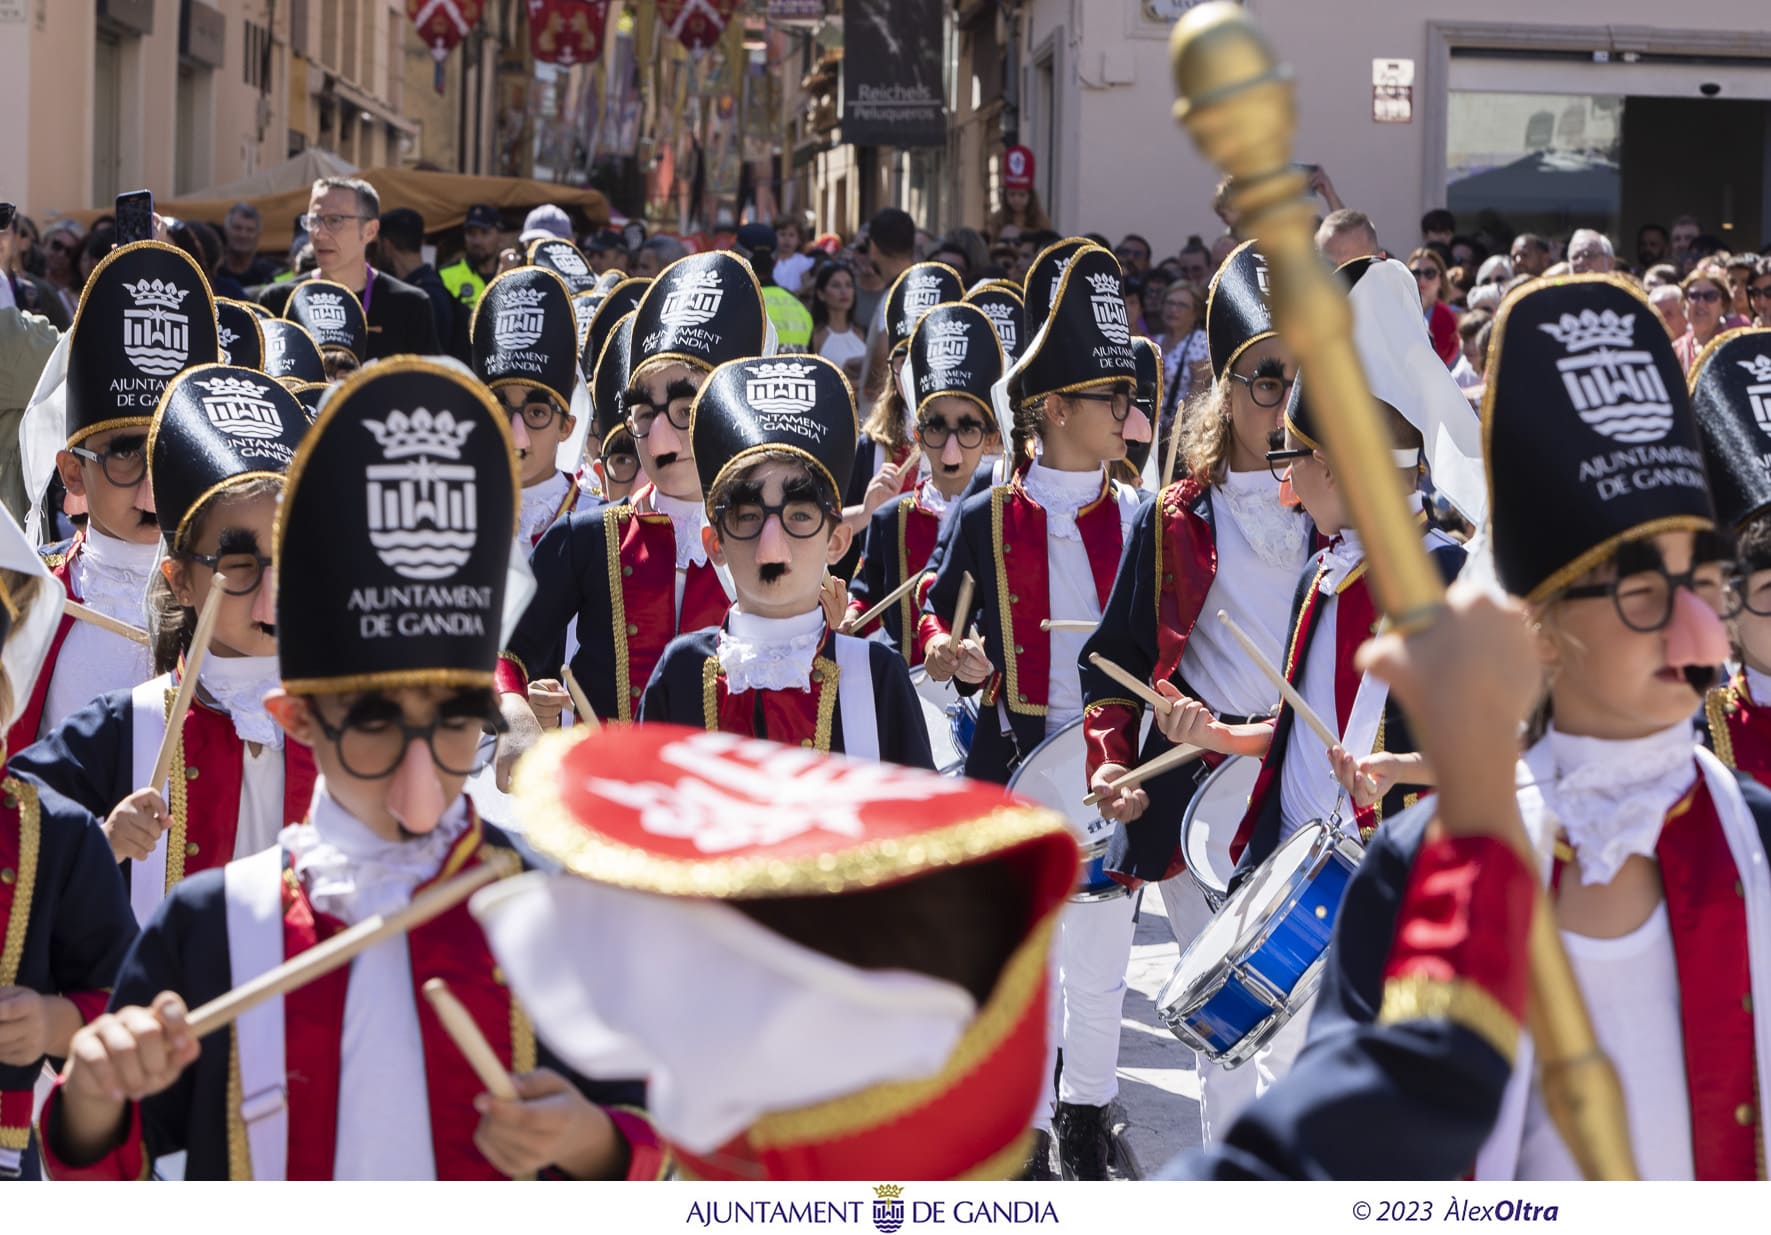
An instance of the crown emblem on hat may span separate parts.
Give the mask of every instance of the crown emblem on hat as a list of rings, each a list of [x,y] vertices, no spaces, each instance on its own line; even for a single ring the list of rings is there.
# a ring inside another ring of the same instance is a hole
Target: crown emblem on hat
[[[1121,293],[1121,280],[1112,274],[1103,272],[1086,276],[1094,293],[1098,294]]]
[[[813,371],[813,365],[788,361],[765,362],[750,368],[748,371],[752,377],[759,379],[784,378],[803,378]]]
[[[196,383],[215,397],[230,397],[255,398],[264,394],[269,389],[268,385],[247,379],[224,376],[211,379],[200,379]]]
[[[1588,307],[1578,314],[1564,313],[1557,322],[1540,324],[1540,329],[1558,340],[1568,352],[1579,352],[1602,346],[1627,348],[1633,346],[1635,314],[1620,315],[1610,308],[1598,313]]]
[[[721,282],[718,271],[714,269],[701,269],[686,272],[678,282],[684,289],[700,288],[705,289],[716,288],[720,286]]]
[[[159,307],[176,310],[189,293],[189,289],[181,288],[174,283],[156,278],[151,280],[145,278],[135,283],[124,283],[123,287],[130,295],[138,307]]]
[[[1771,382],[1771,355],[1760,354],[1749,360],[1736,361],[1740,367],[1748,371],[1753,381],[1758,382]]]
[[[505,290],[501,298],[507,306],[512,308],[537,306],[543,301],[545,293],[538,287],[516,286]]]
[[[385,458],[392,459],[420,454],[444,456],[453,459],[459,458],[462,445],[475,426],[472,421],[459,421],[447,410],[434,414],[421,407],[410,414],[398,411],[392,413],[383,421],[365,420],[364,425],[376,438]]]
[[[901,1185],[893,1184],[881,1184],[874,1187],[876,1197],[883,1199],[896,1199],[902,1196],[904,1189]]]
[[[282,436],[282,420],[276,405],[263,397],[271,387],[267,384],[241,378],[221,376],[210,379],[200,379],[193,383],[209,393],[201,401],[206,414],[216,427],[233,436],[273,441]]]

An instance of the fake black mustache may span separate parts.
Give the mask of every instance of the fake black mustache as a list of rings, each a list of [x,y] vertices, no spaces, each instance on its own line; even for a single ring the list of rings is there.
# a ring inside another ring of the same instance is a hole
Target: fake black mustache
[[[678,461],[679,457],[678,452],[668,452],[670,453],[661,454],[654,457],[654,465],[657,469],[662,470]]]
[[[787,563],[764,563],[759,568],[759,575],[761,583],[765,585],[771,585],[781,580],[788,571],[789,567]]]
[[[1702,697],[1713,686],[1719,681],[1719,673],[1716,666],[1687,666],[1682,671],[1689,685]]]

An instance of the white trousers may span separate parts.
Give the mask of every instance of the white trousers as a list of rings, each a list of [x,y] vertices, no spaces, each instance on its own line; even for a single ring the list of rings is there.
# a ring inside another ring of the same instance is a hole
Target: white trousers
[[[1125,977],[1134,930],[1135,896],[1121,896],[1102,901],[1070,903],[1065,907],[1060,925],[1059,961],[1062,1004],[1063,1071],[1058,1088],[1058,1100],[1071,1104],[1104,1106],[1117,1095],[1117,1060],[1126,987]]]
[[[1200,1083],[1200,1112],[1202,1143],[1209,1146],[1224,1137],[1230,1126],[1246,1107],[1290,1071],[1304,1043],[1315,1000],[1313,995],[1263,1048],[1236,1069],[1226,1069],[1199,1055],[1197,1065]]]

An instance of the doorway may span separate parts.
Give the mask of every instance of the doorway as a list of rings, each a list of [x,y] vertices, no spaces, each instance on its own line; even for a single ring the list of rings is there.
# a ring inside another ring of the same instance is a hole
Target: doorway
[[[1690,214],[1729,251],[1758,250],[1771,240],[1766,185],[1771,159],[1771,101],[1730,99],[1631,97],[1626,99],[1622,149],[1621,227],[1616,239],[1624,256],[1633,260],[1635,234],[1640,225],[1651,222],[1666,226],[1681,215]]]

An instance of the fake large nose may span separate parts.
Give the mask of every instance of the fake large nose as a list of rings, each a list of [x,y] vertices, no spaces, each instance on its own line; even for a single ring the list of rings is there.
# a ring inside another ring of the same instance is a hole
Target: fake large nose
[[[653,420],[648,436],[652,454],[656,456],[673,453],[684,454],[687,446],[683,431],[678,430],[670,420],[668,414],[658,414]]]
[[[1731,647],[1726,627],[1714,609],[1684,587],[1674,588],[1673,611],[1666,630],[1665,643],[1669,666],[1673,668],[1708,668],[1718,666],[1729,658]]]
[[[148,475],[144,474],[143,478],[136,487],[133,504],[138,509],[144,512],[157,514],[151,483]]]
[[[531,439],[523,416],[519,413],[510,415],[509,420],[514,448],[520,451],[529,449],[531,445]]]
[[[1153,441],[1153,434],[1151,424],[1145,413],[1134,404],[1131,408],[1125,421],[1122,436],[1124,440],[1142,442]]]
[[[407,832],[426,835],[436,827],[445,808],[443,788],[428,744],[415,740],[408,744],[390,784],[387,802],[387,809]]]
[[[759,564],[790,563],[792,558],[791,540],[779,515],[771,515],[766,519],[757,541],[756,560]]]
[[[959,444],[957,433],[950,433],[942,447],[940,458],[943,463],[956,466],[963,463],[964,458],[963,451]]]

